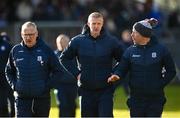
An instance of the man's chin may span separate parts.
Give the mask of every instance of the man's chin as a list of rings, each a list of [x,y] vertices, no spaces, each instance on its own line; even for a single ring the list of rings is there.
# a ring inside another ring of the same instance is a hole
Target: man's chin
[[[34,46],[30,44],[27,44],[27,48],[28,47],[30,48]]]

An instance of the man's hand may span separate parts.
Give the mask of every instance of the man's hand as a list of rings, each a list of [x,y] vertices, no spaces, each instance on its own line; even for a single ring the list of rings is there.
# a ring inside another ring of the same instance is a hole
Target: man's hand
[[[107,83],[114,82],[120,79],[121,78],[117,75],[112,75],[108,78],[107,82],[109,82]]]
[[[80,80],[81,76],[81,73],[79,73],[78,77],[77,75],[77,80]]]

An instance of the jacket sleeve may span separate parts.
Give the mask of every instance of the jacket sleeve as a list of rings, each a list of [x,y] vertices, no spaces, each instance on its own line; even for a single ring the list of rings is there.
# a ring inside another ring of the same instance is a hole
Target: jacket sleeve
[[[70,62],[71,61],[77,57],[77,45],[75,41],[75,39],[72,39],[69,44],[67,48],[62,52],[60,59],[61,62],[69,71],[68,66],[68,65]],[[80,71],[76,63],[73,63],[71,66],[71,72],[76,78],[80,72]]]
[[[171,80],[175,77],[176,73],[175,65],[173,60],[168,50],[167,49],[167,48],[164,50],[165,54],[163,57],[163,60],[162,58],[163,65],[165,69],[164,73],[161,74],[163,74],[162,79],[163,77],[163,83],[165,87],[168,83],[170,83]]]
[[[120,62],[122,56],[125,49],[123,45],[119,40],[115,38],[115,44],[113,54],[114,57],[117,62]]]
[[[14,91],[15,89],[17,79],[16,74],[16,70],[15,66],[13,62],[14,61],[13,59],[13,55],[12,51],[13,53],[13,49],[9,54],[9,57],[5,68],[5,72],[6,78],[9,84]]]
[[[72,83],[72,81],[76,81],[77,80],[73,78],[75,77],[68,71],[67,70],[59,61],[58,58],[50,48],[49,50],[49,62],[48,62],[50,73],[51,71],[51,78],[48,82],[48,86],[51,88],[56,88],[60,85],[58,84],[67,83]]]
[[[118,75],[121,79],[125,78],[126,74],[127,74],[130,67],[130,59],[129,52],[130,51],[126,50],[123,55],[120,62],[116,65],[115,69],[114,74]]]

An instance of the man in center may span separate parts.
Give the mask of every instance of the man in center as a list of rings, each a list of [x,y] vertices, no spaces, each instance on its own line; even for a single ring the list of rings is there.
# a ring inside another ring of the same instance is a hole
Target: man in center
[[[66,63],[71,60],[77,57],[80,67],[72,66],[73,67],[73,71],[71,71],[76,78],[80,81],[80,94],[82,98],[81,99],[81,117],[113,117],[113,98],[114,88],[112,83],[107,82],[109,76],[110,78],[113,68],[113,64],[114,58],[118,63],[120,60],[121,56],[123,52],[122,46],[121,45],[117,39],[109,34],[103,27],[104,23],[104,19],[102,14],[98,12],[94,12],[89,15],[87,24],[83,27],[83,29],[82,33],[78,35],[73,38],[72,39],[68,46],[62,54],[61,56],[61,60],[62,64],[66,67]]]

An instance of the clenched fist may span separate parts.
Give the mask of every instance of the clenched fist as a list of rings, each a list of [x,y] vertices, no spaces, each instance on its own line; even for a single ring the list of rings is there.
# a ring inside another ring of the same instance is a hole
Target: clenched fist
[[[117,75],[111,75],[108,79],[108,81],[106,82],[111,83],[109,82],[114,82],[120,79],[121,78]]]

